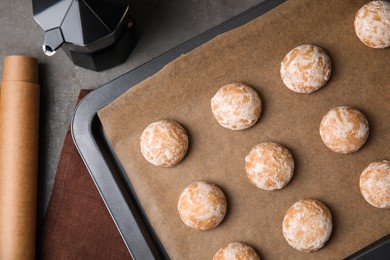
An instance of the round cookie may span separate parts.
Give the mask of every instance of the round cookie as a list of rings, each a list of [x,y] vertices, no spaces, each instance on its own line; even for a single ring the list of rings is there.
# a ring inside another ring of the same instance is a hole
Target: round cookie
[[[140,144],[141,152],[145,159],[152,164],[158,166],[169,167],[177,164],[183,159],[188,149],[188,137],[184,128],[177,123],[171,120],[159,120],[161,121],[154,122],[147,126],[143,132],[140,139]]]
[[[300,93],[312,93],[320,88],[329,80],[331,73],[331,64],[330,59],[323,49],[314,45],[308,44],[304,44],[293,49],[286,55],[281,63],[280,73],[282,80],[286,87],[295,92]]]
[[[360,177],[360,189],[363,196],[368,203],[377,208],[390,209],[390,161],[384,160],[371,163],[367,168],[365,168]]]
[[[348,106],[340,106],[332,109],[324,116],[321,122],[319,131],[324,144],[330,149],[335,152],[346,154],[354,152],[360,149],[367,140],[369,133],[369,126],[366,118],[358,109]]]
[[[252,183],[261,189],[270,190],[281,189],[291,180],[294,170],[294,161],[290,152],[282,145],[275,143],[262,143],[253,147],[245,159],[245,167],[247,176]]]
[[[332,230],[332,217],[330,211],[324,204],[317,200],[311,199],[304,199],[295,203],[290,207],[285,216],[283,222],[283,234],[290,246],[300,251],[309,252],[315,251],[323,247],[330,237]]]
[[[184,189],[180,196],[178,203],[178,211],[183,222],[190,227],[199,230],[207,230],[212,229],[219,225],[224,218],[227,210],[227,203],[223,192],[217,185],[201,181],[193,183]]]
[[[239,83],[233,83],[221,87],[211,99],[211,108],[214,116],[221,126],[233,130],[241,130],[246,129],[252,126],[256,123],[260,116],[262,108],[262,102],[257,92],[249,86]]]
[[[239,242],[232,242],[221,248],[217,251],[212,260],[260,260],[259,256],[253,248],[243,243]]]
[[[354,26],[355,32],[357,36],[366,46],[374,48],[385,48],[390,46],[390,2],[384,1],[371,1],[360,8],[356,14],[354,22]]]

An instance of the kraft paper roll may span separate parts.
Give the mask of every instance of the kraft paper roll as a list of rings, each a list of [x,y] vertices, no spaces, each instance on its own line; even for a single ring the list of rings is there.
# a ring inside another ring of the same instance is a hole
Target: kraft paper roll
[[[3,75],[2,80],[3,82],[10,81],[19,81],[32,83],[39,84],[38,77],[38,63],[36,59],[32,57],[22,56],[8,56],[4,58],[3,67]]]
[[[9,56],[4,58],[3,73],[3,81],[1,85],[0,108],[0,230],[0,259],[35,259],[36,222],[37,200],[38,148],[39,113],[39,97],[40,87],[38,83],[38,64],[36,58],[21,56]]]

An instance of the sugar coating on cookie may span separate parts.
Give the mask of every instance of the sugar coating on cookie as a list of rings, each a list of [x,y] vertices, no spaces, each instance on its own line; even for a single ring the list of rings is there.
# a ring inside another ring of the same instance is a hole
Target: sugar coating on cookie
[[[354,26],[355,32],[357,36],[366,46],[374,48],[385,48],[390,46],[390,2],[386,1],[371,1],[360,8],[356,14],[354,22]]]
[[[286,55],[281,63],[280,73],[282,80],[286,87],[295,92],[300,93],[312,93],[320,88],[329,80],[331,73],[331,64],[329,56],[325,52],[324,50],[317,46],[310,44],[304,44],[293,49]]]
[[[247,176],[252,183],[261,189],[270,190],[281,189],[291,180],[294,170],[294,161],[290,152],[285,147],[280,144],[267,142],[259,144],[253,147],[245,159],[245,167]]]
[[[288,210],[283,221],[283,234],[290,246],[300,251],[309,252],[315,251],[323,247],[330,237],[332,230],[332,217],[330,211],[324,204],[317,200],[311,199],[303,199],[292,205]]]
[[[216,118],[220,125],[226,128],[234,130],[241,130],[246,129],[252,126],[256,123],[260,116],[262,108],[262,102],[257,92],[253,88],[241,83],[234,83],[222,86],[211,99],[211,107],[214,117]]]
[[[216,253],[213,258],[213,260],[260,260],[259,256],[253,248],[243,243],[239,242],[232,242],[219,249]]]
[[[358,109],[348,106],[342,106],[331,109],[324,117],[321,122],[319,131],[324,144],[330,149],[335,152],[346,154],[354,152],[360,149],[367,140],[369,133],[369,126],[366,118]]]
[[[178,203],[178,211],[183,222],[190,227],[199,230],[207,230],[212,229],[219,225],[225,216],[227,208],[227,204],[225,196],[221,189],[217,185],[201,181],[199,182],[195,182],[184,189],[180,196]]]
[[[360,177],[360,189],[363,196],[368,203],[377,208],[390,209],[390,161],[384,160],[371,163],[367,168],[365,168]]]
[[[168,167],[173,166],[180,162],[184,157],[188,149],[188,137],[183,127],[177,123],[171,120],[159,120],[161,121],[154,122],[147,126],[143,132],[140,139],[140,144],[141,152],[145,159],[152,164],[157,166]]]

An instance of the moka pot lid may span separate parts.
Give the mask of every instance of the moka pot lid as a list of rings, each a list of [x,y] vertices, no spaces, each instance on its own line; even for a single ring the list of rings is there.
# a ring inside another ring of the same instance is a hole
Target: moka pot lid
[[[45,38],[43,46],[44,52],[49,56],[53,55],[58,48],[65,43],[67,48],[75,51],[84,52],[92,52],[105,47],[115,42],[127,21],[129,6],[128,0],[33,0],[33,10],[34,18],[37,22],[45,31]]]

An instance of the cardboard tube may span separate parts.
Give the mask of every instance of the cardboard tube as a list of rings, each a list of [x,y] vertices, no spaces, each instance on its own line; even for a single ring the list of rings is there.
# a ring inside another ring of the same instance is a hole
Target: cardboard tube
[[[39,91],[37,62],[35,58],[19,56],[10,56],[5,58],[3,69],[3,81],[1,85],[0,118],[0,225],[0,259],[35,259],[36,222],[37,200],[38,148],[39,113]]]
[[[2,80],[3,82],[10,81],[19,81],[32,83],[39,84],[38,73],[38,63],[36,59],[32,57],[22,56],[5,56],[3,64],[3,75]]]

